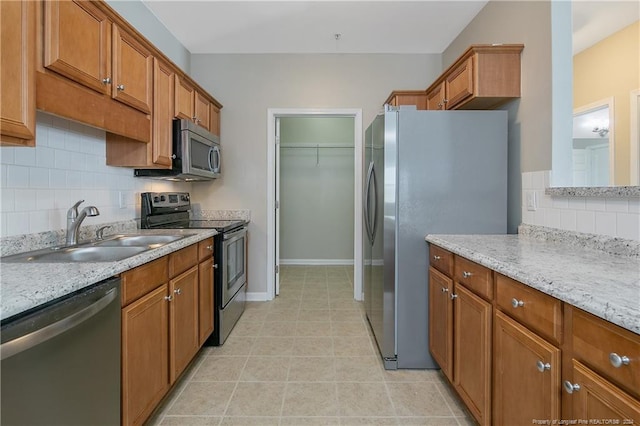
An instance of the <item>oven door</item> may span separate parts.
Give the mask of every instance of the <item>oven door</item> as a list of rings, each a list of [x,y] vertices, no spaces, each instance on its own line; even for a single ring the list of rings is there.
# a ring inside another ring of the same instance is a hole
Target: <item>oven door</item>
[[[222,307],[224,308],[246,281],[246,271],[247,261],[246,257],[247,241],[247,228],[244,227],[239,230],[224,234],[222,246],[223,252],[222,289]]]

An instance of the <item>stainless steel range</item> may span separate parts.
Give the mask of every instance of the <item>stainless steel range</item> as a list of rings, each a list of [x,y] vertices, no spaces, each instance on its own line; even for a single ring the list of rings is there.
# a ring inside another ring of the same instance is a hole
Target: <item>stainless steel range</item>
[[[246,300],[247,238],[247,222],[243,220],[217,220],[195,219],[190,216],[191,206],[189,193],[181,192],[172,192],[152,193],[141,193],[141,227],[147,229],[215,229],[219,232],[214,238],[214,331],[205,344],[215,346],[222,345],[244,311]]]

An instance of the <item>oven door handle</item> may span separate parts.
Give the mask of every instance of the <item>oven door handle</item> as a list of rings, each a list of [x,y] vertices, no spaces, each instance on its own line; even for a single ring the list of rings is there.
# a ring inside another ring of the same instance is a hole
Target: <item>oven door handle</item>
[[[223,241],[227,241],[231,239],[236,239],[241,238],[245,233],[246,235],[247,227],[242,227],[242,228],[236,231],[229,233],[224,233],[223,236]]]

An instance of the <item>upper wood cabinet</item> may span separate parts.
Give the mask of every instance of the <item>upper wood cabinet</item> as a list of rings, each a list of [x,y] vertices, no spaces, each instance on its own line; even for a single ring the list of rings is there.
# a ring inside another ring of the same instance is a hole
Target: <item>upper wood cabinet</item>
[[[392,106],[415,105],[418,110],[423,110],[427,109],[427,102],[426,91],[414,90],[416,91],[393,91],[384,103]]]
[[[219,136],[220,132],[220,128],[219,115],[221,106],[208,96],[196,88],[189,82],[181,77],[177,77],[175,81],[175,91],[174,116],[177,118],[190,120],[214,134]]]
[[[111,94],[111,40],[112,22],[105,13],[94,4],[87,1],[44,1],[44,67],[103,94]]]
[[[0,31],[1,35],[0,56],[0,145],[35,146],[35,35],[36,3],[28,1],[0,1]]]
[[[125,30],[114,24],[113,29],[113,72],[112,97],[143,112],[151,113],[153,72],[153,57],[151,52],[147,49]]]
[[[429,109],[491,109],[496,107],[510,99],[520,97],[521,67],[520,58],[524,45],[518,44],[511,45],[472,45],[426,90]]]

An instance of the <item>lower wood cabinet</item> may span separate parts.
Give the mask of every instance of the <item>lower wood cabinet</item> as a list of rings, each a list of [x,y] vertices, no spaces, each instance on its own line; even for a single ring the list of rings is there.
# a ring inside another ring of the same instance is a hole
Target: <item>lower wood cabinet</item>
[[[492,305],[455,281],[454,286],[454,322],[453,333],[454,363],[453,367],[454,387],[476,419],[482,425],[491,425],[491,343]]]
[[[441,368],[446,377],[453,382],[453,304],[450,297],[453,292],[453,281],[432,266],[428,269],[430,274],[429,287],[429,348],[432,355]]]
[[[552,345],[500,311],[496,311],[493,340],[494,345],[493,416],[494,425],[518,425],[531,424],[535,420],[560,419],[560,396],[561,360],[560,349]]]
[[[166,393],[170,387],[169,372],[169,321],[168,286],[166,283],[122,309],[122,425],[138,425],[143,423]]]
[[[570,395],[572,408],[569,414],[570,418],[602,421],[602,423],[593,422],[589,424],[618,424],[623,425],[640,424],[640,401],[632,397],[578,361],[573,360],[572,371],[573,382],[568,381],[564,382],[565,391]]]
[[[169,304],[170,312],[170,321],[169,325],[171,354],[170,359],[171,364],[170,375],[171,384],[175,381],[198,351],[199,347],[199,298],[198,267],[194,266],[169,282],[169,290],[171,299]]]
[[[194,244],[161,258],[122,273],[122,425],[142,425],[189,364],[213,329],[213,240],[209,239],[198,244]]]

